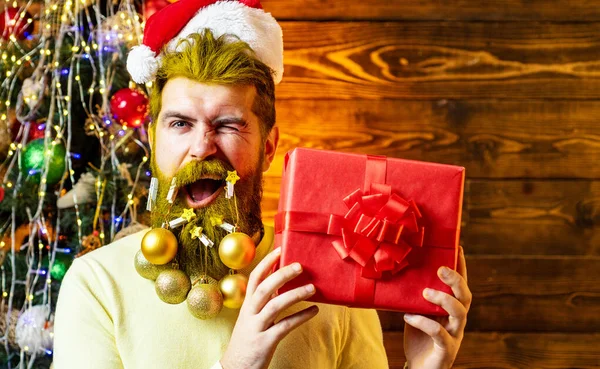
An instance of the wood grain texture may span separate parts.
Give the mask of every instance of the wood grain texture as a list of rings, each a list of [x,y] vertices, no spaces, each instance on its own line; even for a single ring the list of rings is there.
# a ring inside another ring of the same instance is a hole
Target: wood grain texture
[[[552,257],[470,256],[469,249],[465,248],[467,255],[468,282],[473,295],[473,302],[468,316],[467,330],[474,331],[528,332],[570,332],[591,333],[600,332],[600,257],[570,257],[562,256]],[[401,313],[381,311],[380,315],[382,326],[387,331],[402,330],[404,325]]]
[[[469,180],[466,186],[464,217],[464,226],[462,230],[463,243],[471,254],[522,255],[581,255],[600,256],[600,181],[479,181]]]
[[[467,180],[465,188],[465,203],[463,209],[463,226],[461,232],[462,242],[472,255],[579,255],[600,256],[600,181],[532,181],[528,180],[496,181]],[[263,202],[263,218],[267,224],[273,224],[273,218],[277,211],[280,177],[268,177],[265,182]]]
[[[525,333],[477,333],[467,331],[453,368],[500,368],[504,369],[515,368],[598,368],[600,364],[600,334],[572,334],[550,333],[535,334]],[[402,369],[405,361],[402,332],[385,332],[384,337],[384,343],[387,352],[390,369]]]
[[[287,151],[298,146],[381,155],[465,166],[468,178],[600,178],[600,126],[597,121],[600,111],[600,101],[534,101],[454,100],[439,99],[434,101],[394,100],[278,100],[277,105],[277,120],[280,127],[280,142],[277,156],[268,175],[277,177],[282,173],[283,157]]]
[[[518,0],[481,1],[465,0],[441,1],[399,0],[395,1],[383,0],[372,0],[353,2],[338,0],[310,0],[296,1],[264,0],[262,3],[266,11],[270,12],[279,20],[390,20],[436,20],[440,21],[453,20],[494,20],[507,21],[528,20],[551,21],[591,21],[600,20],[600,1],[573,0],[558,2],[553,2],[546,0],[530,0],[526,1]]]
[[[440,98],[557,99],[597,99],[600,95],[600,43],[597,36],[600,32],[600,23],[563,23],[519,22],[508,25],[498,22],[283,22],[282,26],[285,37],[285,69],[284,82],[278,86],[278,99],[436,99]]]

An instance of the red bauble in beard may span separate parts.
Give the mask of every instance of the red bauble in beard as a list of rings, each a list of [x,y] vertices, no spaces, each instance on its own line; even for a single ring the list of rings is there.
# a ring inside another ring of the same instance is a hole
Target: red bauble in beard
[[[161,227],[164,223],[181,216],[184,210],[195,204],[209,202],[206,206],[194,210],[196,217],[183,226],[173,230],[179,241],[177,260],[181,268],[194,280],[206,271],[212,278],[219,279],[227,273],[228,269],[219,259],[217,247],[227,232],[213,223],[215,218],[220,218],[225,222],[237,225],[240,231],[259,240],[262,226],[260,202],[262,197],[262,163],[260,159],[253,170],[235,183],[235,199],[226,199],[224,190],[227,171],[233,171],[232,166],[218,159],[190,162],[175,174],[177,190],[177,195],[172,205],[166,200],[172,179],[161,174],[153,158],[152,165],[154,174],[159,180],[158,193],[155,206],[152,211],[152,219],[153,227]],[[212,248],[207,248],[197,239],[193,239],[189,231],[198,226],[202,227],[204,234],[215,243]],[[206,267],[204,263],[206,250],[208,251]]]

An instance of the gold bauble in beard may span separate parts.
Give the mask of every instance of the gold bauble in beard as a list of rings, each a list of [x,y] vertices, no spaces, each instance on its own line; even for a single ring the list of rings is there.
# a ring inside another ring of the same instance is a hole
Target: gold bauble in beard
[[[218,252],[221,260],[226,266],[232,269],[241,269],[247,266],[251,263],[255,256],[256,247],[252,239],[246,234],[239,232],[234,232],[225,236],[220,243]]]
[[[155,289],[158,296],[164,302],[171,304],[179,304],[185,300],[191,287],[191,282],[189,277],[182,270],[169,269],[171,270],[166,270],[160,273],[156,279],[155,284]]]
[[[248,279],[245,275],[237,273],[239,274],[233,274],[227,275],[220,280],[219,284],[219,288],[223,296],[223,305],[228,308],[233,309],[239,309],[242,305],[244,301],[248,282]]]
[[[166,264],[174,258],[177,252],[178,244],[175,235],[169,230],[162,228],[154,228],[145,234],[141,242],[141,249],[144,257],[153,264],[160,265]]]
[[[188,308],[192,315],[200,319],[211,319],[217,316],[223,307],[223,297],[217,286],[210,284],[200,283],[193,287],[187,296],[187,302]]]
[[[172,268],[171,262],[163,265],[156,265],[149,262],[144,256],[141,250],[138,250],[135,256],[134,260],[134,264],[135,268],[139,275],[146,279],[155,280],[162,271],[167,270]]]

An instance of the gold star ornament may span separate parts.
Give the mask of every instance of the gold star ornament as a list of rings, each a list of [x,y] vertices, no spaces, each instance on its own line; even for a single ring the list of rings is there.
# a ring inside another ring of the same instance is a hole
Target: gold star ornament
[[[196,216],[193,209],[189,208],[184,210],[180,217],[184,219],[188,222],[192,221],[190,220],[192,219],[196,217]]]
[[[226,180],[228,182],[232,184],[232,185],[236,185],[234,184],[241,178],[237,175],[237,171],[233,170],[235,171],[227,171],[228,173]]]
[[[203,228],[199,226],[195,226],[190,232],[190,236],[191,234],[192,239],[198,239],[200,238],[202,234]]]
[[[218,226],[222,224],[223,224],[223,218],[218,216],[211,216],[210,219],[211,225],[214,226]]]

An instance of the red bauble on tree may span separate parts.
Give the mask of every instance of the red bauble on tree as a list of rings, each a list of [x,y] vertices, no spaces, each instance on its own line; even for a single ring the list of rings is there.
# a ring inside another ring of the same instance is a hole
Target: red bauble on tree
[[[1,37],[4,39],[9,39],[11,34],[20,40],[24,39],[32,33],[34,28],[32,16],[28,12],[24,11],[20,13],[18,8],[11,8],[6,9],[0,13],[0,23]]]
[[[46,124],[42,122],[43,123],[32,122],[30,125],[29,133],[28,137],[28,141],[30,141],[41,138],[44,138],[45,134]]]
[[[122,125],[132,128],[138,128],[143,124],[146,118],[148,109],[148,98],[142,92],[128,88],[123,88],[115,93],[112,97],[110,103],[112,114]]]
[[[46,125],[45,122],[29,122],[29,132],[27,138],[27,142],[40,138],[43,138],[45,135],[45,129]],[[11,135],[12,141],[16,141],[18,139],[18,135],[22,125],[19,121],[15,119],[11,125]],[[22,135],[25,132],[21,132]]]

